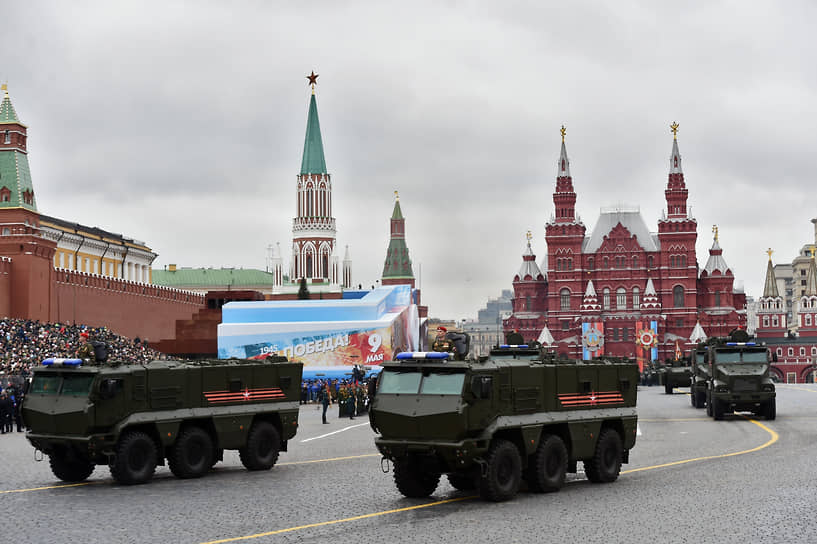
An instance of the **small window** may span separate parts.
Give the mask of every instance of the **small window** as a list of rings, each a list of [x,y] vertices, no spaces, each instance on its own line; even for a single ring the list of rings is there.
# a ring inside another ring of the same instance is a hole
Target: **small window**
[[[800,347],[800,356],[805,356],[806,354],[805,347]]]
[[[674,307],[684,307],[684,288],[681,286],[675,286],[673,289],[673,299]]]
[[[777,348],[776,352],[778,356],[782,356],[783,352],[782,353],[782,348]]]
[[[789,347],[787,351],[788,356],[793,356],[794,352],[793,348]]]
[[[563,331],[565,331],[569,330],[570,326],[570,321],[568,320],[561,320],[561,327]]]
[[[617,310],[625,310],[627,305],[626,290],[622,287],[618,288],[616,293],[617,295],[616,303],[617,307]]]
[[[715,293],[715,307],[720,307],[721,305],[721,294],[719,290],[716,290]]]
[[[588,261],[588,270],[594,270],[594,258],[589,258]]]
[[[638,261],[638,256],[633,256],[632,261],[632,268],[634,269],[638,268],[638,264],[639,260]]]
[[[610,310],[611,300],[611,294],[610,289],[605,287],[603,291],[603,309],[606,310]]]
[[[4,142],[5,144],[9,144],[11,143],[10,132],[11,131],[7,130],[5,132],[5,137]]]
[[[619,329],[617,328],[613,328],[612,331],[612,337],[613,341],[618,341],[619,339]]]
[[[629,332],[628,327],[623,327],[622,330],[622,340],[623,342],[627,342],[628,340]]]
[[[633,306],[634,309],[638,309],[640,305],[640,290],[638,287],[634,287],[632,292]]]
[[[648,259],[648,268],[653,268],[654,266],[654,258],[653,256],[649,256]]]
[[[568,288],[564,288],[560,290],[560,310],[565,311],[570,310],[570,292]]]

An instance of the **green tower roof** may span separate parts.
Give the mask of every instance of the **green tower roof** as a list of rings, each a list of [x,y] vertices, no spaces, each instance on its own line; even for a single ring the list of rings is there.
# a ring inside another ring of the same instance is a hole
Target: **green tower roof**
[[[313,93],[310,100],[304,148],[300,174],[327,174],[318,115],[315,95]]]
[[[0,123],[20,123],[15,110],[10,100],[7,90],[5,89],[5,85],[3,85],[3,91],[5,91],[5,95],[3,99],[2,103],[0,103]]]
[[[412,267],[407,246],[405,240],[405,231],[404,220],[399,202],[399,198],[395,191],[395,203],[391,221],[391,236],[383,271],[382,278],[401,279],[414,279]]]
[[[394,208],[392,218],[390,219],[394,220],[399,219],[403,219],[403,217],[401,209],[399,202],[399,200],[396,200]]]

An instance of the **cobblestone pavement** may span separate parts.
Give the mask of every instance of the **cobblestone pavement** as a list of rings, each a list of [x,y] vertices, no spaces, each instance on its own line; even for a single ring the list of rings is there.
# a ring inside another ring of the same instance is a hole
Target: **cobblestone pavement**
[[[482,542],[741,542],[817,542],[817,523],[813,515],[815,487],[814,450],[817,439],[817,386],[778,386],[778,420],[769,422],[733,417],[717,422],[690,406],[688,394],[665,395],[659,387],[639,388],[640,437],[617,483],[591,485],[579,472],[559,493],[540,495],[522,492],[515,500],[497,504],[482,502],[452,488],[444,478],[431,499],[409,500],[397,493],[390,474],[383,474],[373,442],[374,434],[365,417],[338,419],[336,410],[330,410],[330,424],[323,425],[316,405],[301,406],[299,431],[273,470],[253,473],[244,470],[235,452],[225,452],[225,460],[203,479],[176,480],[166,467],[158,467],[154,481],[141,486],[122,486],[112,482],[107,467],[98,467],[85,485],[66,486],[51,474],[47,461],[34,461],[34,451],[20,432],[0,436],[0,505],[10,521],[3,526],[3,540],[17,544],[49,542],[169,542],[198,543],[222,540],[245,542]]]

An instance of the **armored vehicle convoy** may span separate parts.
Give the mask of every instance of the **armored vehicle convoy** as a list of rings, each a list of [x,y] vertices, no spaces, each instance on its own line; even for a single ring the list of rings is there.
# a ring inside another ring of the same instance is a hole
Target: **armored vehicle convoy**
[[[514,497],[523,478],[531,490],[538,492],[558,491],[563,485],[567,474],[577,472],[577,462],[582,460],[586,477],[593,482],[612,482],[618,477],[622,463],[626,463],[636,439],[637,416],[635,407],[639,375],[636,363],[600,361],[586,362],[560,359],[523,346],[491,349],[490,356],[453,362],[447,353],[400,353],[395,361],[384,363],[370,411],[370,425],[380,436],[374,441],[383,458],[393,463],[396,488],[407,497],[426,497],[434,492],[443,473],[457,490],[477,489],[483,498],[499,502]]]
[[[675,387],[689,387],[692,374],[692,369],[688,362],[684,360],[670,360],[659,369],[659,383],[664,386],[666,394],[672,394]]]
[[[741,411],[750,411],[769,420],[776,419],[776,394],[774,384],[769,374],[770,356],[765,344],[752,341],[750,336],[743,330],[734,330],[727,339],[720,338],[710,339],[704,347],[709,370],[706,398],[707,414],[717,420],[723,419],[724,414]]]
[[[271,357],[264,361],[238,359],[188,362],[164,360],[141,364],[91,364],[80,359],[47,359],[35,370],[22,407],[28,429],[27,438],[36,449],[48,455],[52,472],[61,480],[72,482],[84,481],[99,463],[109,465],[112,477],[122,484],[138,484],[150,481],[157,465],[164,465],[166,459],[172,473],[179,478],[195,478],[203,475],[222,459],[224,449],[238,449],[242,464],[249,470],[270,469],[297,431],[302,363],[290,363],[283,357]]]

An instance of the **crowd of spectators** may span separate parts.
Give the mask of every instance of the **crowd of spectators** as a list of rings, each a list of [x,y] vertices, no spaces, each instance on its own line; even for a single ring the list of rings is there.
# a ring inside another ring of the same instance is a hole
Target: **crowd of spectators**
[[[0,320],[0,385],[5,387],[10,383],[22,382],[32,369],[47,358],[54,357],[68,358],[75,357],[80,343],[80,334],[86,333],[91,341],[103,342],[107,345],[109,360],[127,363],[145,363],[151,360],[165,358],[164,354],[150,348],[147,342],[139,339],[130,339],[113,333],[105,327],[95,328],[77,324],[47,323],[31,320],[6,318]]]

